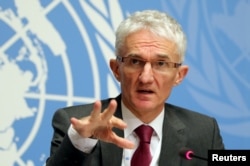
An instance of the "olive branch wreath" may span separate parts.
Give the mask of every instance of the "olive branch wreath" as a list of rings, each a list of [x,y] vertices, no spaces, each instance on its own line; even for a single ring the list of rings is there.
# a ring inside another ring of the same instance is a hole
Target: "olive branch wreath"
[[[223,131],[230,134],[245,137],[250,137],[250,132],[245,131],[247,130],[250,131],[250,124],[249,117],[250,119],[249,109],[239,87],[245,85],[238,85],[235,80],[233,76],[229,71],[226,65],[222,61],[218,61],[212,51],[214,49],[211,44],[209,44],[204,31],[199,31],[199,15],[195,12],[189,12],[188,20],[192,20],[192,26],[188,25],[188,34],[192,34],[192,38],[194,38],[190,44],[191,48],[188,53],[189,57],[186,58],[186,62],[190,65],[190,75],[188,75],[187,79],[190,86],[187,88],[192,98],[205,110],[216,116],[221,118],[220,126]],[[198,4],[194,5],[190,5],[190,10],[194,11],[198,11]]]
[[[89,20],[95,28],[97,32],[96,31],[95,36],[100,47],[103,53],[104,58],[107,66],[109,66],[109,60],[114,57],[114,48],[115,34],[115,30],[118,26],[118,25],[124,18],[119,2],[110,0],[108,2],[108,6],[107,6],[102,2],[104,1],[97,1],[99,2],[90,1],[91,5],[85,1],[83,0],[79,0],[80,4]],[[107,73],[107,77],[108,93],[109,96],[115,96],[119,93],[119,89],[117,88],[116,83],[113,77],[110,73]]]

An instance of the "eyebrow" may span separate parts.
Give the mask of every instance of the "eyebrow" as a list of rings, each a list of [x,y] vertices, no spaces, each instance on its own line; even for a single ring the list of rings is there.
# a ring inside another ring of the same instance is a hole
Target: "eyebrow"
[[[165,54],[156,54],[156,57],[153,58],[156,59],[158,58],[170,60],[169,55]],[[139,58],[143,59],[141,55],[132,53],[133,54],[129,54],[126,56],[136,57],[134,58]]]
[[[159,54],[155,55],[159,58],[162,58],[170,60],[170,56],[167,54]]]
[[[126,57],[130,56],[135,57],[142,57],[138,54],[130,53],[132,54],[128,54]]]

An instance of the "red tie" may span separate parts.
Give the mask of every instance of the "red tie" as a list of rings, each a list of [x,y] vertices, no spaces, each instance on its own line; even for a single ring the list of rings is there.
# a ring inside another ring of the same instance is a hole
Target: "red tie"
[[[149,126],[145,125],[142,125],[135,129],[135,131],[136,133],[140,139],[140,142],[138,147],[134,153],[134,154],[131,161],[131,166],[149,166],[152,159],[152,157],[150,151],[150,145],[151,137],[154,129]]]

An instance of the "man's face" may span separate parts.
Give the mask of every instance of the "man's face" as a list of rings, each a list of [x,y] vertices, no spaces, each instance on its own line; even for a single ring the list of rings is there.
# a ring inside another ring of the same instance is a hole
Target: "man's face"
[[[146,30],[142,30],[131,34],[126,38],[125,42],[124,47],[121,51],[121,57],[133,56],[140,59],[147,61],[144,66],[139,69],[132,69],[123,62],[114,61],[111,63],[111,67],[117,79],[121,85],[122,96],[122,100],[127,107],[137,116],[141,116],[147,114],[151,116],[156,116],[160,113],[163,108],[165,101],[169,96],[173,87],[181,82],[181,81],[186,74],[188,69],[187,66],[182,66],[178,68],[168,68],[167,70],[161,71],[157,70],[151,65],[150,61],[161,60],[179,63],[180,61],[179,57],[176,53],[176,45],[172,42],[161,37],[157,36]],[[112,63],[116,63],[113,66]]]

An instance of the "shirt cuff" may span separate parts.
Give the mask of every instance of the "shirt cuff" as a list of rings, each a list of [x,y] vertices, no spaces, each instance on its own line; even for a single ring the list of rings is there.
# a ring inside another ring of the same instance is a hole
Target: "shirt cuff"
[[[97,143],[98,141],[97,139],[85,138],[81,137],[77,132],[72,126],[71,124],[68,130],[68,135],[70,140],[75,148],[85,153],[90,153],[93,149]]]

